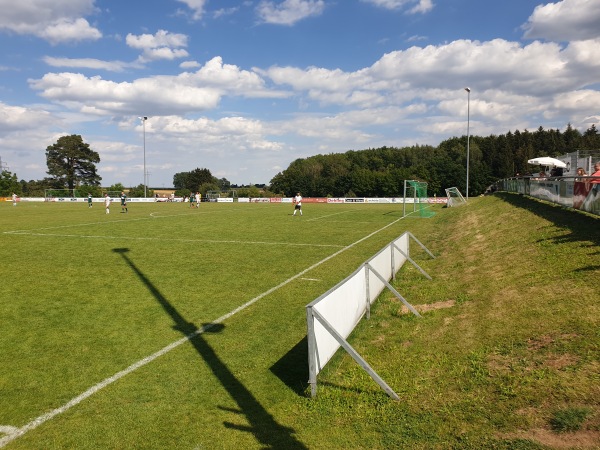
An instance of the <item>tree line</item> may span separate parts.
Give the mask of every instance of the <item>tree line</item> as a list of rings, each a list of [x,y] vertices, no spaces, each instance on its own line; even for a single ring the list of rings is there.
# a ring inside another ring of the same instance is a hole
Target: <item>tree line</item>
[[[429,195],[445,195],[445,188],[456,187],[465,192],[466,180],[467,136],[446,139],[437,146],[417,145],[402,148],[390,147],[348,151],[344,153],[321,154],[293,161],[288,168],[274,176],[269,185],[260,190],[254,187],[240,189],[240,196],[278,195],[293,196],[298,192],[307,197],[395,197],[403,194],[404,180],[427,181]],[[518,130],[501,135],[471,136],[469,142],[469,193],[479,195],[497,180],[532,171],[526,160],[539,156],[558,156],[578,150],[600,150],[600,135],[594,124],[583,133],[568,124],[565,131],[539,128],[534,132]],[[41,180],[17,181],[17,175],[5,170],[0,173],[0,196],[10,196],[13,192],[26,196],[43,196],[46,189],[77,189],[80,195],[102,196],[102,190],[119,191],[127,189],[119,183],[104,189],[100,186],[101,178],[95,169],[101,158],[79,135],[62,136],[45,150],[49,176]],[[227,179],[214,177],[208,168],[198,168],[188,172],[177,172],[173,178],[173,185],[178,196],[200,191],[204,195],[210,191],[227,192],[233,187]],[[127,188],[131,197],[144,196],[144,185]]]
[[[404,179],[428,182],[428,195],[445,196],[445,188],[456,187],[464,194],[466,187],[467,136],[450,138],[440,143],[437,147],[416,145],[402,148],[386,147],[323,155],[317,155],[293,161],[288,168],[276,175],[271,181],[270,188],[272,192],[286,196],[292,196],[299,192],[308,197],[392,197],[403,195]],[[501,135],[492,135],[485,137],[471,136],[469,143],[469,192],[473,195],[480,195],[495,181],[520,174],[525,174],[533,169],[526,161],[538,156],[558,156],[578,150],[600,150],[600,136],[594,124],[583,133],[569,126],[564,131],[539,128],[534,132],[518,130]]]

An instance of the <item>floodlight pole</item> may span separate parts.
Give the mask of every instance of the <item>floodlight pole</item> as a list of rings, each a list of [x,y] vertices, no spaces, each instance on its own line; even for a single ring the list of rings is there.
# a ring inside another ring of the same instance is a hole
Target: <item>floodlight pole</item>
[[[470,150],[470,94],[471,90],[468,86],[464,89],[467,93],[468,98],[467,105],[468,106],[467,113],[467,145],[466,166],[466,200],[470,199],[469,198],[469,172]]]
[[[143,116],[138,118],[142,121],[143,127],[143,170],[144,176],[143,180],[144,188],[144,198],[148,197],[147,196],[146,171],[146,145],[145,128],[145,124],[148,118],[147,116]]]

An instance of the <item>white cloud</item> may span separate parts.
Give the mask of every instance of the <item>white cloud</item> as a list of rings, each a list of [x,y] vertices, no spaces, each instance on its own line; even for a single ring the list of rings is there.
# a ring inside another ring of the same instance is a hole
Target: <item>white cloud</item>
[[[129,34],[127,35],[126,40],[127,45],[133,48],[145,50],[148,49],[153,49],[161,47],[171,47],[175,48],[187,46],[187,36],[183,34],[171,33],[165,30],[159,30],[155,35],[147,34],[137,35]]]
[[[600,2],[596,0],[564,0],[537,6],[526,24],[522,27],[525,31],[524,37],[531,39],[541,38],[560,42],[569,41],[594,39],[600,37]]]
[[[234,14],[239,11],[240,7],[231,7],[229,8],[223,8],[216,10],[213,14],[213,18],[217,19],[225,16],[229,16]]]
[[[0,102],[0,131],[3,133],[7,133],[30,129],[38,126],[39,123],[46,123],[52,120],[51,114],[48,111],[19,106],[13,106]]]
[[[387,102],[398,102],[409,101],[422,94],[423,90],[438,88],[444,91],[460,90],[466,85],[470,85],[478,92],[498,90],[524,96],[531,96],[548,99],[555,94],[592,85],[597,82],[597,75],[600,62],[594,54],[600,43],[595,41],[576,42],[563,49],[558,44],[534,42],[524,47],[518,43],[497,39],[486,42],[461,40],[438,46],[415,47],[386,54],[371,66],[354,72],[311,67],[306,69],[274,66],[260,73],[269,78],[277,85],[288,85],[298,92],[306,92],[308,96],[321,104],[352,105],[359,107],[372,107]]]
[[[362,0],[363,2],[370,3],[378,7],[390,10],[398,10],[403,9],[407,7],[416,3],[417,4],[408,9],[408,13],[412,14],[429,12],[434,6],[432,0]]]
[[[426,13],[432,10],[434,6],[432,2],[432,0],[419,0],[419,3],[409,10],[408,12],[412,14],[422,13]]]
[[[177,116],[164,116],[162,117],[149,118],[150,125],[154,133],[169,136],[170,139],[182,139],[207,144],[215,148],[224,149],[233,144],[238,148],[247,149],[278,150],[281,146],[278,142],[265,140],[265,130],[261,121],[248,119],[241,117],[226,117],[216,120],[211,120],[206,118],[188,119]]]
[[[299,21],[308,17],[317,16],[324,12],[325,4],[323,0],[285,0],[276,6],[275,2],[263,0],[257,7],[257,12],[262,22],[266,23],[282,25],[292,25]]]
[[[68,19],[62,19],[54,23],[50,24],[45,28],[40,31],[37,35],[45,39],[51,43],[56,44],[64,42],[72,42],[88,40],[95,40],[100,39],[102,35],[99,30],[90,26],[87,20],[82,18],[79,18],[74,20]]]
[[[205,12],[205,6],[208,0],[178,0],[178,1],[187,5],[193,12],[192,16],[193,20],[197,20],[201,19]]]
[[[30,84],[33,89],[40,90],[43,97],[73,109],[100,114],[135,114],[138,110],[153,111],[160,113],[170,110],[185,112],[192,110],[203,110],[216,107],[221,96],[219,90],[194,86],[186,83],[176,77],[158,77],[138,79],[132,82],[123,82],[119,83],[103,79],[97,76],[89,78],[81,74],[69,73],[50,73],[38,80],[30,80]]]
[[[423,132],[423,142],[431,141],[433,136],[464,133],[464,123],[455,119],[456,115],[466,116],[466,98],[463,89],[468,84],[471,88],[471,115],[478,118],[473,123],[478,127],[476,131],[483,134],[522,127],[537,128],[540,124],[561,117],[573,123],[579,122],[575,117],[594,117],[598,115],[598,95],[596,91],[580,89],[586,86],[595,86],[600,61],[595,56],[595,49],[600,47],[600,41],[577,41],[564,48],[557,44],[536,42],[523,46],[518,43],[498,39],[486,42],[463,40],[437,46],[415,47],[386,54],[370,67],[353,72],[320,68],[272,67],[260,73],[278,85],[289,85],[299,95],[320,105],[332,105],[347,110],[325,118],[307,114],[292,121],[288,125],[278,124],[278,129],[324,140],[339,137],[340,141],[362,142],[367,136],[375,146],[378,138],[367,131],[371,127],[391,127],[396,122],[402,127]],[[400,105],[413,105],[396,109]],[[355,116],[361,120],[350,121]],[[559,116],[560,111],[568,115]]]
[[[579,68],[581,70],[592,71],[592,76],[594,69],[598,74],[597,70],[600,69],[600,58],[598,58],[598,48],[600,48],[600,38],[592,40],[580,41],[575,41],[569,44],[567,48],[563,52],[574,72]]]
[[[406,42],[416,42],[425,40],[429,39],[426,36],[414,35],[406,39]]]
[[[187,36],[183,34],[171,33],[164,30],[160,30],[154,35],[148,34],[136,35],[128,34],[126,38],[126,42],[129,47],[141,50],[143,52],[140,58],[140,62],[144,62],[162,59],[172,60],[173,59],[187,57],[188,53],[183,47],[187,47]]]
[[[570,92],[557,95],[552,106],[558,110],[567,110],[573,113],[581,111],[599,111],[598,105],[600,105],[600,92],[593,90],[580,90],[578,91]]]
[[[386,54],[369,69],[369,75],[376,79],[392,81],[405,80],[412,88],[442,85],[458,89],[467,84],[473,84],[479,91],[496,88],[510,90],[524,94],[533,93],[540,95],[547,95],[582,85],[596,82],[592,73],[582,73],[572,68],[564,51],[558,44],[534,42],[526,46],[500,39],[485,42],[460,40],[444,45],[411,48]]]
[[[96,40],[102,37],[102,33],[96,28],[91,26],[87,20],[83,17],[91,14],[95,11],[94,0],[24,0],[16,2],[11,0],[0,0],[0,30],[7,30],[18,34],[38,36],[54,44],[71,41]]]
[[[201,64],[196,61],[183,61],[179,66],[180,68],[185,69],[191,69],[196,68],[201,66]]]
[[[121,72],[128,68],[137,67],[139,66],[134,63],[128,63],[120,61],[106,61],[90,58],[64,58],[45,56],[42,60],[47,64],[54,67],[81,68],[99,70],[103,70],[113,72]]]
[[[28,80],[33,89],[38,90],[43,97],[72,109],[92,114],[135,114],[137,110],[152,111],[154,115],[167,115],[175,112],[185,114],[215,108],[224,95],[251,97],[282,98],[286,93],[267,89],[261,77],[255,73],[239,69],[237,66],[224,64],[219,56],[209,61],[195,73],[185,72],[176,76],[158,76],[137,79],[131,82],[117,82],[105,80],[98,76],[90,77],[75,73],[49,73],[36,80]]]
[[[345,72],[339,69],[332,70],[323,68],[311,67],[305,70],[293,67],[280,67],[274,66],[263,73],[272,79],[276,84],[287,84],[291,86],[296,90],[306,90],[317,89],[325,91],[350,93],[353,90],[360,87],[364,87],[367,81],[362,75],[361,71],[350,73]]]

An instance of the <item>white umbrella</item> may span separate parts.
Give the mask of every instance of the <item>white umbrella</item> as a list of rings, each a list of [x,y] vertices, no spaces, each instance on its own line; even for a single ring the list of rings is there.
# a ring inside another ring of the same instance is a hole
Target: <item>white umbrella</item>
[[[539,157],[528,160],[529,164],[545,166],[552,167],[566,168],[567,164],[560,160],[550,157]]]

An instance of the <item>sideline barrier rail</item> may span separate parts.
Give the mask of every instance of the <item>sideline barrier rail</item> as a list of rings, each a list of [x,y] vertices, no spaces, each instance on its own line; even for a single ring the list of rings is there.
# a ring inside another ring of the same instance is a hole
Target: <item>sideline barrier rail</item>
[[[344,280],[306,306],[308,347],[309,381],[311,388],[311,395],[315,397],[317,386],[317,375],[340,347],[344,348],[357,363],[393,398],[397,400],[398,396],[350,345],[346,340],[364,315],[370,316],[370,308],[386,286],[415,316],[421,316],[408,301],[390,285],[389,280],[394,279],[397,272],[407,260],[414,265],[424,276],[431,280],[430,276],[410,257],[410,238],[434,259],[433,254],[409,232],[407,231],[380,251]]]
[[[550,177],[546,178],[530,177],[515,177],[502,180],[495,183],[496,190],[521,194],[562,205],[563,206],[588,212],[593,214],[600,215],[600,178],[596,177],[558,177],[554,178]]]

